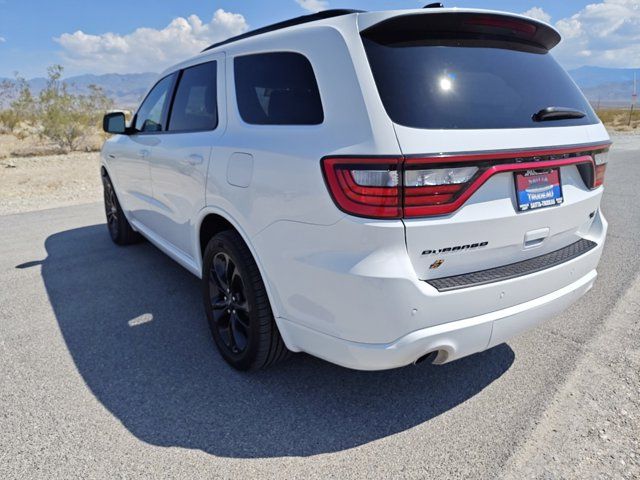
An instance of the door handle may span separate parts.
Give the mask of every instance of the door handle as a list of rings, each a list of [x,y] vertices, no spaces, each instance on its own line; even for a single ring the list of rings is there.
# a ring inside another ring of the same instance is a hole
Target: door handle
[[[186,160],[190,165],[197,165],[201,164],[205,161],[204,160],[203,156],[197,154],[193,154],[188,156]]]
[[[147,158],[149,156],[150,152],[148,150],[144,149],[143,149],[138,152],[139,157],[143,158]]]

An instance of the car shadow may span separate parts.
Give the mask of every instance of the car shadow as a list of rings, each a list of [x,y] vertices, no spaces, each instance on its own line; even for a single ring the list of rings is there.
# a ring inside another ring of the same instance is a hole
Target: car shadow
[[[41,263],[44,282],[66,344],[81,376],[97,399],[134,435],[149,444],[197,449],[219,456],[245,458],[313,455],[352,448],[417,426],[472,398],[508,370],[514,359],[514,353],[506,344],[445,366],[424,365],[383,372],[356,372],[302,354],[268,371],[245,375],[227,367],[215,349],[203,314],[199,281],[148,243],[122,248],[112,245],[103,224],[56,233],[46,240],[47,258]]]

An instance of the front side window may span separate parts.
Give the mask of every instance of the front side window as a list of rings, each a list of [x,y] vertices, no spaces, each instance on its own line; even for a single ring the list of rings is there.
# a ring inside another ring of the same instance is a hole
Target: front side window
[[[185,69],[182,74],[177,88],[171,111],[169,123],[169,131],[203,131],[215,129],[218,123],[217,100],[217,86],[216,62],[209,62]]]
[[[301,54],[289,52],[275,52],[235,57],[234,64],[236,95],[240,114],[245,123],[261,125],[315,125],[323,123],[324,115],[316,78],[309,60]]]
[[[140,132],[159,132],[163,130],[163,117],[173,83],[175,74],[171,74],[158,82],[148,95],[138,110],[135,121],[135,129]]]

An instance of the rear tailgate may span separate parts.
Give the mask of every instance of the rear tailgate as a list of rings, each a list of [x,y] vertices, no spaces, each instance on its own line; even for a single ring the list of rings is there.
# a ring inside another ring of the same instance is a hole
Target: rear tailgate
[[[488,269],[521,261],[561,249],[587,236],[600,204],[602,188],[596,188],[594,154],[605,151],[609,143],[608,135],[579,89],[548,52],[559,40],[558,34],[550,27],[536,21],[490,13],[443,11],[439,13],[420,13],[391,17],[368,28],[361,34],[382,102],[394,125],[401,150],[405,157],[404,218],[408,253],[420,279],[431,279]],[[521,206],[518,202],[517,172],[529,172],[520,179],[521,198],[533,198],[534,188],[525,191],[522,185],[529,179],[542,182],[543,195],[552,195],[548,201]],[[557,107],[568,115],[541,120],[534,115],[549,107]]]
[[[557,250],[588,236],[601,200],[602,188],[593,190],[586,185],[584,176],[577,165],[559,166],[563,204],[519,212],[516,196],[516,184],[513,170],[493,175],[475,191],[461,207],[449,214],[418,218],[405,218],[406,239],[409,256],[420,279],[428,279],[479,271],[517,262]],[[580,152],[558,164],[585,158]]]

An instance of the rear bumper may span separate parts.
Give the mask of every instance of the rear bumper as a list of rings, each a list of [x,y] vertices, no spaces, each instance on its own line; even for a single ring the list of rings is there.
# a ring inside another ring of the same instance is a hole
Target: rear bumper
[[[501,310],[486,314],[414,331],[393,342],[384,344],[371,344],[348,341],[324,334],[286,319],[277,319],[281,329],[287,332],[287,341],[308,353],[345,367],[360,370],[383,370],[405,366],[415,362],[428,353],[439,352],[434,363],[446,363],[487,349],[503,343],[516,335],[533,327],[542,321],[561,312],[590,290],[597,276],[596,270],[592,270],[580,279],[561,289],[530,301]]]
[[[280,331],[287,347],[293,351],[303,351],[349,368],[369,370],[389,369],[411,364],[429,352],[438,351],[437,363],[444,363],[494,346],[564,309],[592,287],[602,252],[607,229],[606,221],[598,210],[588,229],[579,232],[580,237],[596,245],[584,253],[549,268],[521,276],[449,291],[441,291],[418,277],[408,257],[402,226],[393,222],[367,223],[362,220],[346,220],[330,227],[315,226],[286,221],[257,238],[258,248],[264,243],[270,248],[258,249],[264,270],[270,273],[266,278],[270,288],[273,308]]]

